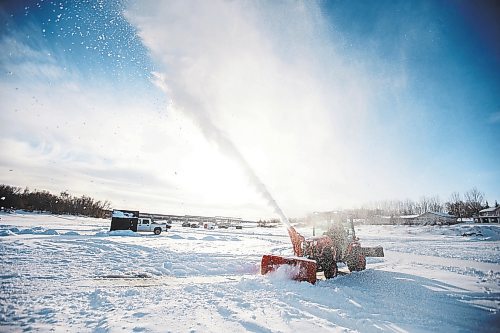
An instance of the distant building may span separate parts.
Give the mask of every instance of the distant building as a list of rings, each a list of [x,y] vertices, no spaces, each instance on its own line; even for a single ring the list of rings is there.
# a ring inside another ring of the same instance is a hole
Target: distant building
[[[415,214],[411,215],[405,215],[393,217],[391,217],[391,224],[399,224],[408,225],[415,224],[416,218],[420,217],[419,216],[418,214]]]
[[[415,218],[416,224],[444,225],[457,224],[458,220],[456,216],[450,215],[446,213],[438,212],[427,212],[420,215]]]
[[[447,225],[454,224],[458,223],[456,216],[450,215],[446,213],[436,212],[429,212],[431,211],[418,215],[411,215],[395,217],[391,217],[391,224],[415,225],[419,224],[420,225]]]
[[[484,209],[479,212],[479,216],[474,217],[474,222],[479,223],[500,223],[500,206],[498,207],[488,208]]]

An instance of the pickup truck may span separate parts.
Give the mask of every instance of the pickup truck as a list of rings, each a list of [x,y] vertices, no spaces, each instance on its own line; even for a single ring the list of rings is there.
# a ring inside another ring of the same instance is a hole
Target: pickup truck
[[[131,230],[135,232],[152,232],[157,235],[161,234],[162,231],[168,231],[171,227],[171,225],[167,223],[155,223],[151,217],[139,217],[139,211],[119,210],[114,210],[112,214],[111,226],[110,231],[117,230]]]
[[[149,218],[140,217],[138,220],[137,229],[138,232],[154,232],[154,234],[158,235],[163,231],[167,232],[171,227],[172,226],[167,223],[155,223],[153,219]]]

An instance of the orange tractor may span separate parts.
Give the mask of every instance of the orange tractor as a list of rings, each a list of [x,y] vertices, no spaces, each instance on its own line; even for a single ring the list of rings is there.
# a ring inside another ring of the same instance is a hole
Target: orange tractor
[[[350,271],[363,271],[366,267],[366,257],[384,257],[383,247],[362,247],[359,240],[356,236],[352,219],[350,219],[350,225],[347,229],[340,223],[334,223],[322,236],[318,236],[306,239],[290,226],[288,232],[292,243],[295,257],[286,257],[274,255],[264,255],[261,264],[261,274],[266,274],[274,271],[285,265],[292,267],[291,274],[292,279],[300,281],[307,281],[313,284],[316,282],[316,273],[322,270],[326,279],[335,277],[338,273],[337,263],[341,262],[345,263]]]

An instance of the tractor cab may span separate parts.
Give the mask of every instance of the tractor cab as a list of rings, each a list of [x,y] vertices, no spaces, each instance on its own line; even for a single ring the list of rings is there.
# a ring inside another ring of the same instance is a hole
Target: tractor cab
[[[327,230],[322,234],[325,236],[329,236],[330,238],[337,239],[341,238],[342,239],[357,240],[352,217],[351,219],[340,220],[334,221],[330,224]]]
[[[354,240],[356,240],[356,236],[354,226],[353,220],[352,218],[348,220],[350,221],[344,223],[344,227],[346,231],[348,236]]]

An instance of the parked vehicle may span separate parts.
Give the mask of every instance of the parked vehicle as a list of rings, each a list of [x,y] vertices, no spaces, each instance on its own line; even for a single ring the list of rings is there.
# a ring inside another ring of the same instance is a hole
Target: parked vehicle
[[[138,232],[154,232],[154,234],[159,235],[163,231],[167,232],[171,227],[172,226],[166,223],[155,223],[153,219],[151,218],[139,218],[137,229]]]
[[[191,227],[190,222],[187,221],[182,223],[182,227],[190,227],[190,225]]]
[[[215,223],[209,222],[204,222],[203,224],[203,228],[206,229],[215,229]]]
[[[119,230],[131,230],[135,232],[152,232],[157,235],[161,234],[162,230],[166,232],[171,228],[171,225],[164,223],[155,223],[151,217],[139,217],[139,211],[119,210],[114,210],[112,214],[110,231]]]

